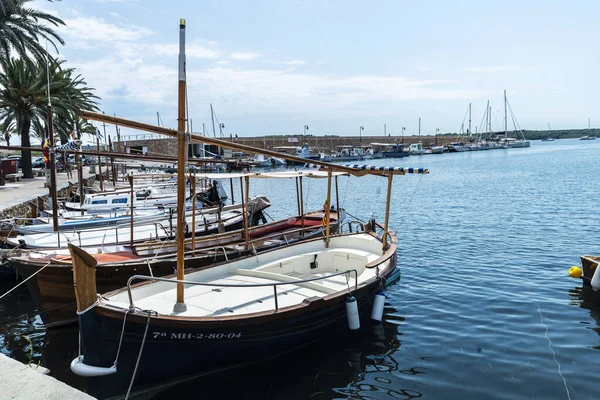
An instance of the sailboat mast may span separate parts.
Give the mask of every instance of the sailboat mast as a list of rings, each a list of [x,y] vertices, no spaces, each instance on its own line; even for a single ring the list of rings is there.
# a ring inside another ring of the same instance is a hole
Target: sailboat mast
[[[185,131],[186,123],[185,105],[186,101],[186,75],[185,66],[186,62],[185,47],[185,30],[186,24],[185,19],[181,19],[180,24],[178,82],[178,127],[177,131],[178,135],[178,162],[177,169],[178,173],[177,180],[177,228],[176,232],[177,248],[177,280],[184,280],[184,260],[185,228],[186,224],[185,217],[185,192],[186,188],[185,177],[185,170],[187,151],[187,143]],[[184,300],[184,288],[183,284],[177,284],[177,301],[174,307],[174,312],[183,312],[187,309]]]
[[[419,123],[418,134],[420,138],[421,135],[421,117],[419,117]]]
[[[504,90],[504,133],[506,137],[507,135],[507,103],[506,90]]]
[[[489,125],[490,114],[490,110],[489,101],[488,99],[486,107],[485,120],[486,118],[485,127],[485,131],[488,135],[490,132],[490,128],[489,130],[490,123]]]
[[[213,137],[216,138],[215,122],[214,119],[214,112],[212,104],[210,104],[211,114],[212,123],[213,133]]]
[[[488,130],[491,136],[492,132],[492,109],[490,105],[488,100]]]
[[[468,134],[470,138],[472,133],[471,130],[471,103],[469,103],[469,121]]]

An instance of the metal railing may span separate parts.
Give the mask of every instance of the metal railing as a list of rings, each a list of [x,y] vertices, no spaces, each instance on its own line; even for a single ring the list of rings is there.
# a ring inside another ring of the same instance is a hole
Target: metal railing
[[[272,286],[274,292],[275,312],[279,311],[278,301],[277,286],[292,285],[326,279],[341,275],[354,273],[355,282],[354,289],[358,289],[358,273],[356,269],[352,269],[321,277],[298,280],[287,282],[266,283],[258,284],[226,284],[208,283],[174,279],[153,277],[142,275],[135,275],[129,278],[127,284],[128,297],[130,303],[129,308],[133,310],[135,307],[133,300],[131,289],[132,282],[136,280],[149,281],[156,281],[188,285],[211,287],[242,288],[255,287],[265,287]]]

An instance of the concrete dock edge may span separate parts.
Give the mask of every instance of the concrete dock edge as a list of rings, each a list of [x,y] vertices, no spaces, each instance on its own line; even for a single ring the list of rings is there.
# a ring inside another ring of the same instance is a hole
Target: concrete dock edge
[[[77,399],[88,400],[95,398],[74,388],[54,378],[44,374],[45,369],[40,367],[37,371],[35,366],[29,366],[12,359],[5,355],[0,353],[0,371],[2,371],[2,379],[0,379],[0,398],[5,399],[31,399],[60,400]]]

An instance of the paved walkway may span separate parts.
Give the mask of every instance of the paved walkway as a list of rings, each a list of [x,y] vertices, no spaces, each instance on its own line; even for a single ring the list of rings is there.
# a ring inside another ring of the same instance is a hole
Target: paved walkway
[[[22,203],[31,200],[35,199],[39,196],[43,196],[49,194],[48,189],[44,185],[46,181],[45,175],[31,179],[22,179],[17,182],[12,182],[6,181],[5,185],[0,187],[0,212],[5,209]],[[67,186],[69,181],[75,184],[78,182],[78,178],[77,171],[73,171],[73,179],[67,180],[67,173],[57,173],[57,187],[60,189]],[[89,167],[83,167],[83,177],[89,176]]]
[[[27,366],[0,353],[0,371],[2,371],[2,379],[0,379],[0,397],[4,399],[25,399],[66,400],[72,399],[91,400],[95,398],[64,383],[44,374],[45,369],[32,366]]]

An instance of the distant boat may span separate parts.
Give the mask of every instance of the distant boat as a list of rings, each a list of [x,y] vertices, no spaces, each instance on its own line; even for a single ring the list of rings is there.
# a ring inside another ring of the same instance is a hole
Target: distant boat
[[[597,138],[593,136],[584,136],[579,139],[581,140],[594,140]]]
[[[555,139],[551,137],[546,137],[541,139],[543,141],[554,141]]]
[[[404,151],[408,151],[410,155],[421,155],[425,154],[425,151],[422,146],[422,143],[414,143],[409,145],[408,149],[407,149]]]
[[[396,143],[370,143],[371,146],[378,146],[382,148],[381,153],[383,157],[390,158],[398,158],[405,157],[410,155],[410,153],[404,150],[404,145]]]

